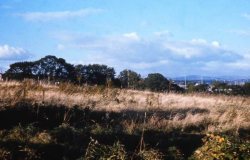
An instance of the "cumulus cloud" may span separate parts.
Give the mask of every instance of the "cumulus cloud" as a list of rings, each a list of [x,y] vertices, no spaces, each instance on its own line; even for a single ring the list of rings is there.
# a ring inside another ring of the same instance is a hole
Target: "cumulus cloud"
[[[139,73],[160,72],[167,75],[182,74],[198,74],[208,72],[205,74],[216,74],[218,69],[221,69],[219,64],[225,64],[232,67],[243,60],[245,57],[229,49],[225,48],[217,41],[212,41],[210,42],[204,39],[193,39],[189,41],[180,41],[165,39],[159,39],[157,35],[153,34],[150,38],[144,38],[135,32],[113,36],[85,36],[83,35],[74,37],[69,35],[70,39],[61,39],[60,43],[64,45],[64,49],[77,49],[84,53],[84,63],[103,63],[114,67],[119,70],[120,69],[128,68],[141,72]]]
[[[136,32],[130,32],[132,33],[127,33],[123,34],[124,37],[132,40],[136,40],[136,41],[140,40],[140,38]]]
[[[24,60],[30,57],[31,55],[28,51],[22,48],[9,46],[10,45],[0,45],[0,60]]]
[[[236,62],[230,63],[228,64],[230,68],[236,68],[242,70],[249,71],[250,67],[250,62],[249,64],[250,60],[250,53],[246,54],[244,54],[243,57],[243,59],[235,61]]]
[[[60,20],[73,18],[80,17],[84,17],[93,14],[101,12],[103,10],[99,9],[88,8],[84,9],[83,9],[75,11],[65,11],[47,12],[33,12],[19,13],[15,15],[23,18],[28,21],[39,21],[44,22],[54,20]]]
[[[220,47],[220,42],[216,41],[212,41],[212,43],[211,44],[215,47]]]

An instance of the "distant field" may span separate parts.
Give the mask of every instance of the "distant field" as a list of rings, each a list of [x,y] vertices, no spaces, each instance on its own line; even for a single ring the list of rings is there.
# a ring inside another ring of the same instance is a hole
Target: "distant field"
[[[79,158],[86,159],[97,159],[103,157],[117,159],[148,159],[186,159],[191,157],[194,159],[205,159],[209,157],[220,158],[224,156],[232,156],[232,160],[236,157],[250,158],[250,145],[249,141],[250,135],[250,98],[233,96],[200,94],[155,93],[147,91],[126,90],[106,88],[99,86],[85,87],[68,84],[52,85],[40,85],[30,81],[26,81],[22,83],[16,82],[0,82],[0,158],[4,159],[12,159],[16,157],[30,157],[30,159],[59,159],[63,158],[75,159]],[[229,142],[235,143],[234,148],[227,146]],[[56,155],[51,152],[50,148],[56,152],[64,152]]]

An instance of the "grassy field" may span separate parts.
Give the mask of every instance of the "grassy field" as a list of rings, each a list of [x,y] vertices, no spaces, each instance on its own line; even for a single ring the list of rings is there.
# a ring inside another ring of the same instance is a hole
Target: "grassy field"
[[[40,84],[30,81],[20,82],[0,82],[0,159],[121,159],[240,159],[250,159],[250,97],[244,97],[228,96],[222,95],[192,94],[156,93],[146,91],[140,91],[120,89],[114,89],[97,86],[87,87],[74,86],[70,84],[50,85]]]

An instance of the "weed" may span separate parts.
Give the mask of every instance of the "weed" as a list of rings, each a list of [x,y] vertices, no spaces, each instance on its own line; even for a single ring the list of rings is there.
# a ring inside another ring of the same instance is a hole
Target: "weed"
[[[163,156],[164,157],[162,153],[157,150],[153,149],[144,149],[142,150],[136,154],[134,158],[136,159],[143,160],[163,160]]]
[[[91,139],[91,140],[86,151],[84,158],[84,160],[120,160],[125,160],[126,158],[126,153],[124,147],[119,141],[113,144],[113,146],[103,145],[99,144],[97,140]]]
[[[240,159],[250,159],[250,141],[248,140],[243,141],[237,138],[224,135],[223,136],[211,134],[207,134],[207,136],[203,139],[204,145],[195,151],[194,156],[193,154],[193,159],[227,159],[231,160]]]
[[[0,148],[0,159],[3,160],[11,160],[12,158],[12,153],[9,151],[3,148]]]

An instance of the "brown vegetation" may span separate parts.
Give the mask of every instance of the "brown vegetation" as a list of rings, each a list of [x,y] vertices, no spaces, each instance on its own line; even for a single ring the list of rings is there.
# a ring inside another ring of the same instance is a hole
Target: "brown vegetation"
[[[165,131],[178,130],[184,131],[194,128],[207,132],[233,132],[234,134],[238,134],[240,130],[250,130],[250,99],[247,97],[243,97],[219,95],[197,94],[186,94],[164,93],[155,93],[147,91],[126,90],[118,89],[112,89],[99,86],[77,86],[66,83],[58,85],[37,84],[32,81],[24,81],[23,83],[15,82],[6,82],[0,83],[0,102],[1,107],[12,106],[16,103],[24,100],[31,103],[51,105],[63,105],[69,107],[78,106],[83,108],[87,107],[96,111],[119,112],[129,111],[148,112],[146,124],[146,128],[161,130]],[[128,128],[128,133],[142,127],[143,124],[134,117],[121,122]]]

